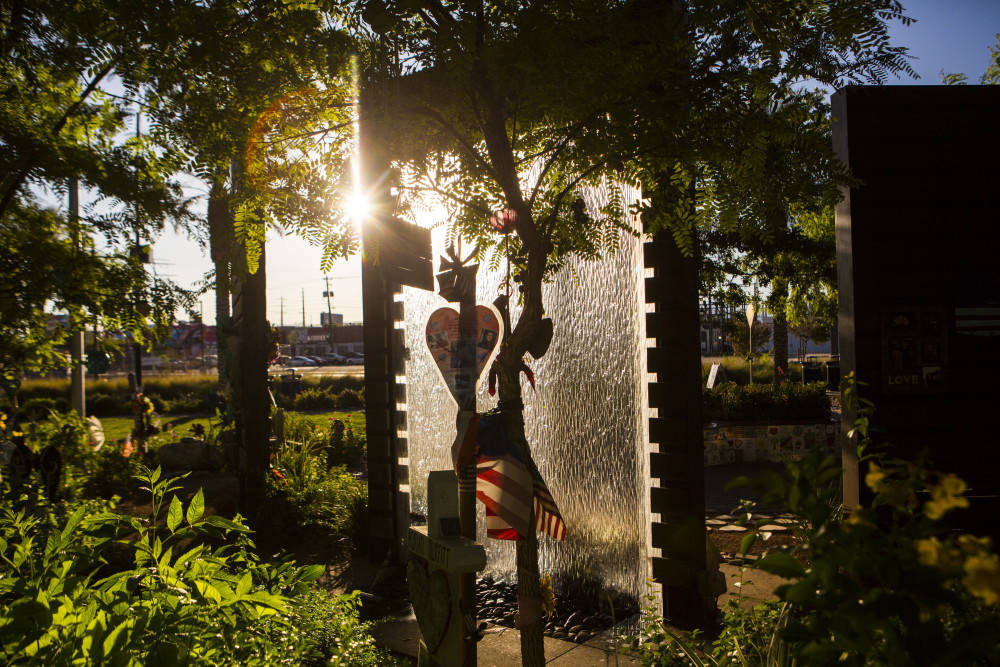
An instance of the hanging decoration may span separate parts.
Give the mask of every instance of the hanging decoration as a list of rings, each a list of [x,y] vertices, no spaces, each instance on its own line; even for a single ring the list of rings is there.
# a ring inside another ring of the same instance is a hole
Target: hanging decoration
[[[477,382],[486,364],[496,347],[500,336],[500,321],[489,307],[479,305],[475,307],[476,323],[476,331],[474,340],[464,340],[460,337],[459,326],[460,315],[457,311],[449,307],[442,307],[432,313],[425,329],[427,345],[444,380],[456,402],[472,388],[464,385],[468,380],[468,372],[461,372],[467,368],[472,368],[472,383]]]
[[[494,410],[481,416],[478,422],[477,445],[477,478],[476,495],[485,507],[487,535],[492,538],[506,540],[522,540],[528,533],[533,509],[535,530],[561,541],[566,538],[566,527],[553,498],[540,474],[529,469],[521,457],[516,445],[507,435],[500,410]]]

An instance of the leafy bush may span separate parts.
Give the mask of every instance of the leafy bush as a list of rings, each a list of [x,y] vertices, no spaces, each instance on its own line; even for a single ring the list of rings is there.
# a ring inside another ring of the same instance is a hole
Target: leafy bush
[[[310,410],[331,410],[337,407],[337,396],[328,390],[318,387],[304,390],[295,397],[293,404],[295,410],[305,411]]]
[[[326,459],[328,466],[344,465],[353,468],[360,465],[366,452],[366,439],[356,433],[352,425],[331,418],[330,426],[327,435],[327,441],[325,449]]]
[[[200,490],[185,508],[158,470],[143,473],[140,480],[151,489],[153,511],[146,520],[114,513],[112,504],[85,504],[65,517],[39,496],[15,498],[7,492],[7,502],[0,506],[0,644],[6,664],[115,664],[126,665],[227,664],[266,665],[324,664],[332,658],[339,664],[385,665],[393,661],[373,645],[366,625],[357,620],[357,597],[328,598],[319,593],[309,593],[310,582],[321,576],[323,565],[300,568],[288,559],[269,564],[258,560],[242,520],[203,515],[204,503]],[[233,543],[218,548],[205,541],[236,537]]]
[[[98,417],[116,416],[130,413],[131,407],[126,395],[124,400],[120,397],[98,392],[99,393],[89,394],[86,399],[87,412]]]
[[[724,379],[742,385],[750,384],[750,367],[746,359],[730,356],[722,357],[719,362],[724,372]],[[775,371],[772,357],[766,354],[754,360],[752,366],[754,383],[773,383]],[[801,363],[789,363],[787,380],[801,383]],[[712,363],[706,360],[702,364],[703,387],[707,382]]]
[[[280,517],[280,524],[299,528],[314,526],[326,528],[341,536],[344,540],[357,541],[361,536],[367,512],[367,484],[346,471],[343,466],[329,467],[323,455],[324,441],[314,437],[304,442],[286,440],[273,455],[273,470],[269,480],[268,493],[273,501],[272,517]]]
[[[343,390],[338,396],[337,407],[343,409],[359,409],[364,407],[363,390],[357,390],[348,388]]]
[[[726,382],[711,389],[703,389],[703,421],[764,421],[803,420],[812,419],[824,421],[830,418],[830,404],[824,383],[812,383],[807,385],[791,382],[785,382],[777,385],[771,384],[738,385],[732,382]]]
[[[67,400],[63,398],[43,398],[39,397],[29,399],[22,404],[18,413],[19,418],[26,421],[35,421],[45,419],[52,412],[64,412],[69,410],[69,405]]]

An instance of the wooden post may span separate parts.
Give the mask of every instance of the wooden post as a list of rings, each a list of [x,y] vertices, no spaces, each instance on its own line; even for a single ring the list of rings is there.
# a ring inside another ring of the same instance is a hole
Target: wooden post
[[[652,559],[653,576],[662,586],[664,616],[670,623],[682,628],[705,627],[712,621],[705,601],[706,571],[704,469],[702,430],[698,257],[684,257],[669,232],[661,232],[644,246],[644,266],[654,269],[654,276],[646,279],[646,302],[655,304],[655,312],[647,313],[647,337],[655,338],[656,346],[648,350],[648,371],[657,375],[657,381],[649,385],[649,406],[657,410],[657,416],[649,421],[650,441],[657,444],[658,451],[651,453],[650,474],[660,484],[651,489],[651,511],[662,518],[652,523],[652,545],[662,550],[662,556]]]

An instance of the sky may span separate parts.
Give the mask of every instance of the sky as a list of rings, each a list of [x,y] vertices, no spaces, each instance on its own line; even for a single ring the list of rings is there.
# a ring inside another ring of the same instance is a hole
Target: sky
[[[911,64],[920,78],[895,80],[889,85],[939,85],[942,72],[962,72],[968,75],[970,83],[976,83],[988,65],[990,48],[997,45],[996,33],[1000,33],[1000,0],[904,0],[905,13],[916,20],[909,28],[896,23],[890,28],[894,44],[908,47],[914,59]],[[268,318],[273,324],[302,325],[304,301],[306,324],[320,325],[320,313],[327,310],[325,277],[320,268],[321,250],[297,238],[272,235],[267,246],[268,300]],[[210,260],[197,243],[169,231],[155,242],[154,265],[158,275],[171,278],[182,286],[192,286],[211,268]],[[360,322],[362,318],[360,257],[355,256],[335,263],[328,275],[330,288],[333,292],[332,311],[344,315],[344,322]],[[205,323],[214,324],[214,294],[208,293],[201,298]]]

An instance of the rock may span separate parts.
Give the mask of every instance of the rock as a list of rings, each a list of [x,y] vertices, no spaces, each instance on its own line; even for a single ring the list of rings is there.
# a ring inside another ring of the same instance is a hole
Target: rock
[[[580,632],[576,636],[575,641],[582,643],[588,640],[592,636],[590,632],[585,630]]]
[[[180,442],[163,445],[157,452],[159,465],[165,470],[219,470],[223,462],[222,452],[201,440],[186,439]]]
[[[579,612],[574,612],[566,619],[565,624],[567,627],[575,624],[577,620],[582,614]]]
[[[759,530],[763,531],[774,532],[788,532],[788,526],[779,524],[767,524],[759,527]]]
[[[746,526],[741,526],[733,524],[723,526],[718,529],[721,532],[746,532],[747,530]]]
[[[568,629],[568,633],[572,635],[578,633],[584,629],[583,625],[578,624],[573,626]]]

